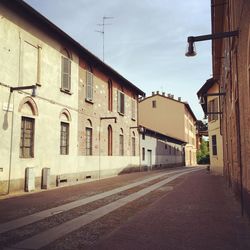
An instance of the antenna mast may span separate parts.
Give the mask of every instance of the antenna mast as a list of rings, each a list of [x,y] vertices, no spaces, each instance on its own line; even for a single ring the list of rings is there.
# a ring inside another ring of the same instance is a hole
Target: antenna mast
[[[103,38],[103,63],[104,61],[105,44],[105,26],[107,25],[111,25],[111,23],[105,23],[105,20],[109,19],[113,19],[114,17],[107,16],[103,16],[102,20],[103,18],[103,20],[102,24],[97,24],[98,26],[102,26],[102,30],[101,31],[99,30],[95,31],[101,33]]]

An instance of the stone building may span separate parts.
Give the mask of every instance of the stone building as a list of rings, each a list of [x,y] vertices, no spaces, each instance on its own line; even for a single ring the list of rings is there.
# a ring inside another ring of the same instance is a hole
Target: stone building
[[[0,115],[0,156],[0,193],[4,194],[25,188],[29,191],[35,189],[78,182],[117,174],[125,169],[139,166],[139,136],[137,128],[137,106],[138,96],[144,96],[143,92],[113,69],[104,63],[22,0],[2,0],[0,4],[0,104],[1,108]],[[31,94],[36,89],[36,93]]]
[[[220,91],[226,93],[221,98],[221,113],[222,111],[221,121],[224,151],[224,172],[233,188],[236,193],[241,197],[242,207],[246,209],[250,215],[250,167],[249,163],[250,151],[250,135],[249,131],[250,105],[250,2],[242,0],[231,0],[222,5],[223,1],[213,0],[212,17],[212,33],[231,31],[239,31],[238,36],[215,40],[212,41],[213,65],[213,74],[215,79],[219,79]]]
[[[249,162],[250,152],[250,132],[249,134],[250,102],[250,2],[242,0],[231,0],[227,1],[219,0],[211,0],[211,6],[212,28],[212,35],[219,34],[225,37],[218,39],[212,39],[212,46],[213,80],[219,84],[220,100],[219,112],[221,112],[220,118],[221,132],[223,140],[224,172],[229,184],[241,200],[242,214],[245,210],[250,215],[250,166]]]
[[[197,93],[200,100],[200,103],[203,109],[204,113],[208,115],[208,130],[209,142],[210,164],[210,171],[214,174],[218,174],[223,175],[223,148],[221,132],[220,121],[220,115],[219,108],[220,104],[219,87],[218,83],[212,78],[206,81],[205,83]]]
[[[196,120],[197,120],[188,103],[180,101],[182,99],[175,100],[173,95],[168,94],[168,96],[165,95],[165,93],[153,92],[152,95],[143,99],[139,103],[139,124],[149,129],[183,142],[186,143],[185,148],[185,165],[192,166],[197,164],[196,159],[196,149],[197,151],[196,142]]]

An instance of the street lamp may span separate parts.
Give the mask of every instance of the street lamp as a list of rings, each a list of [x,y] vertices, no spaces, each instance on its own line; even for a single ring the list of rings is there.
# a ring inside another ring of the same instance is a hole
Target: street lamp
[[[197,36],[190,36],[187,38],[188,46],[188,51],[184,54],[188,57],[194,56],[196,55],[194,43],[195,42],[209,40],[211,40],[225,38],[236,36],[240,35],[238,30],[235,31],[225,32],[216,33],[207,35]]]

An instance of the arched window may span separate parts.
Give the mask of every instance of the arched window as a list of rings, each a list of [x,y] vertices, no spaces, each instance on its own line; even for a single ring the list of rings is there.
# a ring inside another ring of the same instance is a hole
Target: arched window
[[[136,143],[135,138],[135,132],[132,132],[132,156],[135,156],[136,154],[136,144],[135,141]]]
[[[113,110],[113,85],[111,80],[109,80],[108,83],[108,110],[111,111]]]
[[[112,148],[112,128],[110,124],[108,127],[108,155],[111,156],[112,156],[113,151]]]
[[[37,106],[35,102],[32,98],[28,97],[25,97],[21,102],[19,106],[19,113],[20,111],[22,115],[21,118],[21,126],[20,145],[20,149],[19,156],[22,158],[33,158],[34,156],[34,144],[35,124],[35,120],[33,116],[37,116],[38,115],[38,111]]]
[[[119,155],[123,156],[124,154],[124,139],[123,130],[121,127],[120,131],[119,140]]]
[[[68,155],[69,153],[69,134],[70,126],[71,116],[68,110],[65,109],[61,112],[60,117],[60,153],[62,155]]]
[[[91,120],[88,119],[87,121],[86,128],[86,155],[92,155],[92,124]]]
[[[61,55],[62,53],[61,60],[61,90],[69,92],[71,89],[71,61],[72,57],[69,51],[65,48],[61,50]]]

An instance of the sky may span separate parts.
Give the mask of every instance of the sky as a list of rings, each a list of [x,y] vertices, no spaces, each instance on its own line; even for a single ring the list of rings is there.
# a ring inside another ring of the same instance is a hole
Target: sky
[[[104,54],[105,62],[128,80],[145,92],[147,96],[151,95],[153,90],[173,94],[176,99],[180,97],[189,103],[197,119],[203,119],[204,115],[198,101],[196,93],[205,82],[212,76],[211,53],[211,41],[200,42],[195,44],[197,55],[193,57],[184,57],[187,49],[187,37],[200,35],[211,34],[210,0],[190,0],[186,1],[180,0],[76,0],[24,0],[30,5],[56,25],[91,52],[102,60],[103,56],[103,45],[102,34],[95,31],[102,31],[102,26],[103,16],[113,18],[105,20],[105,37],[104,41],[105,47]]]

